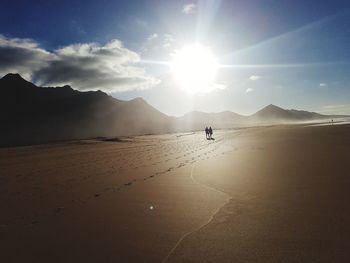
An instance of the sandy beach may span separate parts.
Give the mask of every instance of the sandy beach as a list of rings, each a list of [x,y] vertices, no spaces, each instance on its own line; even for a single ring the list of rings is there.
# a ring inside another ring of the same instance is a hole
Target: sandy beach
[[[2,262],[348,262],[350,258],[350,204],[349,178],[350,142],[350,125],[320,126],[287,125],[244,129],[214,131],[215,140],[207,141],[203,132],[131,137],[114,140],[99,139],[0,149],[0,234],[1,256]]]

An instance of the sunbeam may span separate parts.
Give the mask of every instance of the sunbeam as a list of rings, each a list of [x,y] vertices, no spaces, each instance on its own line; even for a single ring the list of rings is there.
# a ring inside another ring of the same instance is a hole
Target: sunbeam
[[[264,40],[262,41],[246,47],[226,53],[220,56],[219,59],[224,59],[232,57],[234,55],[254,49],[263,47],[270,44],[270,45],[277,41],[283,40],[295,34],[301,33],[323,25],[332,21],[333,20],[349,11],[347,9],[346,11],[338,12],[337,13],[309,23],[298,28],[278,35]]]

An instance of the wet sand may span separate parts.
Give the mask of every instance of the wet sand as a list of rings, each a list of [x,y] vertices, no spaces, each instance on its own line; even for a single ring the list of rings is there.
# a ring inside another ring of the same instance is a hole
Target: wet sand
[[[0,205],[1,209],[0,226],[0,242],[3,262],[234,262],[347,262],[350,258],[350,225],[350,211],[349,198],[350,174],[348,166],[350,159],[350,125],[312,127],[292,126],[266,127],[214,132],[215,141],[206,141],[203,133],[136,137],[113,141],[94,140],[26,147],[0,149]]]

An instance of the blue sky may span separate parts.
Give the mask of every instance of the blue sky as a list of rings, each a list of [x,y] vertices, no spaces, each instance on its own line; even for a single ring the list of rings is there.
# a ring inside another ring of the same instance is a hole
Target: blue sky
[[[17,71],[38,84],[47,85],[71,84],[75,88],[83,90],[101,89],[120,99],[129,99],[141,96],[158,109],[170,115],[180,115],[192,110],[213,111],[230,110],[245,114],[249,114],[271,103],[287,108],[305,109],[327,113],[350,113],[350,4],[345,1],[240,1],[218,0],[196,1],[89,1],[3,1],[0,14],[0,73],[5,74],[9,71]],[[177,86],[167,66],[143,63],[144,60],[169,61],[173,52],[196,41],[211,48],[221,64],[231,66],[219,69],[215,81],[222,87],[209,93],[190,95]]]

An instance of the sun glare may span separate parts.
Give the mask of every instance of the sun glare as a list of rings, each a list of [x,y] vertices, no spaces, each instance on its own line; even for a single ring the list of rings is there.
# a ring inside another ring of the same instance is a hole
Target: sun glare
[[[210,49],[199,44],[196,44],[188,46],[174,52],[171,64],[171,69],[174,76],[176,80],[180,87],[191,94],[210,91],[215,77],[218,65],[215,57],[212,53]]]

